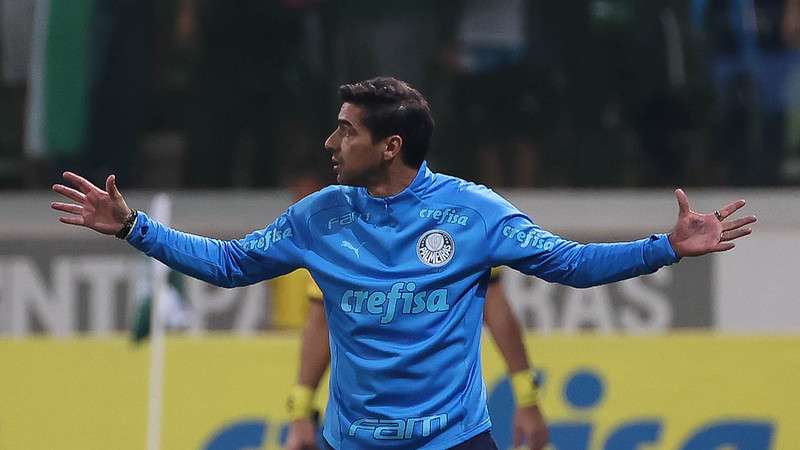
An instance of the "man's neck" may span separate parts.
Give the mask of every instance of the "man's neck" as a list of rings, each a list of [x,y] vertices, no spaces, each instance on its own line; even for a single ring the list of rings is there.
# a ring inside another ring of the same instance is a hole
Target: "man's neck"
[[[387,168],[385,173],[381,176],[379,180],[374,183],[370,183],[367,187],[369,194],[375,197],[388,197],[393,196],[401,192],[409,186],[413,181],[418,173],[418,169],[407,166],[404,164],[393,164]]]

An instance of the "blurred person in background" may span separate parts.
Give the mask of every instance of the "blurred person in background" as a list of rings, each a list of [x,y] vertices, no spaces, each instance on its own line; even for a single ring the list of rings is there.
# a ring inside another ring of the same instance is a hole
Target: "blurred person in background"
[[[746,203],[740,199],[706,215],[692,211],[684,191],[675,190],[679,211],[673,231],[630,242],[578,244],[542,230],[525,214],[487,188],[429,170],[425,160],[434,126],[429,103],[417,90],[394,78],[377,78],[339,87],[342,104],[335,129],[325,142],[338,183],[292,205],[270,225],[239,240],[224,241],[185,233],[168,227],[129,207],[110,174],[103,190],[75,173],[64,172],[65,180],[76,188],[57,183],[52,189],[72,202],[52,202],[51,208],[66,213],[58,219],[63,223],[84,227],[123,239],[144,253],[181,272],[219,286],[236,287],[270,279],[301,267],[308,268],[325,295],[331,341],[332,387],[323,431],[326,443],[334,448],[373,448],[378,440],[382,446],[400,448],[494,449],[479,355],[481,317],[491,267],[506,265],[527,274],[574,287],[590,287],[648,274],[685,257],[732,250],[736,239],[750,234],[754,216],[727,220]]]
[[[800,104],[800,38],[800,6],[796,0],[692,0],[690,4],[691,23],[711,57],[710,71],[718,99],[718,125],[715,131],[716,150],[726,184],[743,185],[775,185],[800,178],[800,168],[793,169],[800,140],[800,116],[795,105]]]
[[[513,392],[516,407],[513,426],[513,445],[517,447],[524,444],[531,450],[540,450],[548,443],[547,425],[539,407],[537,388],[528,359],[519,324],[512,311],[500,282],[503,271],[499,268],[492,268],[484,309],[484,322],[494,338],[496,344],[505,360]],[[324,295],[310,276],[307,283],[308,315],[303,333],[297,384],[292,387],[287,402],[287,409],[291,421],[286,446],[287,450],[307,450],[318,449],[317,414],[312,405],[316,390],[330,362],[329,333],[324,308]]]
[[[275,185],[280,173],[270,168],[311,152],[316,146],[297,143],[301,138],[314,143],[324,137],[324,120],[337,106],[331,89],[342,81],[390,71],[426,89],[443,111],[435,142],[442,152],[431,161],[449,170],[497,186],[628,186],[725,183],[770,184],[800,180],[800,115],[795,112],[800,94],[797,70],[797,0],[697,0],[687,1],[577,0],[569,2],[534,0],[415,2],[388,0],[383,2],[298,0],[228,2],[196,0],[74,2],[74,6],[52,1],[50,15],[40,20],[41,1],[3,1],[3,69],[10,82],[24,75],[20,68],[31,66],[28,87],[3,86],[1,145],[0,183],[10,186],[35,185],[39,167],[74,166],[95,180],[111,166],[128,185],[152,187],[241,187]],[[214,161],[215,149],[224,146],[233,156],[227,161]],[[37,33],[21,31],[34,15]],[[29,96],[27,109],[16,99]],[[28,47],[31,65],[22,61]]]
[[[448,105],[452,109],[449,123],[445,123],[445,139],[456,139],[457,145],[449,150],[460,153],[452,170],[465,174],[491,186],[527,187],[542,184],[540,145],[541,131],[551,122],[543,110],[547,105],[548,82],[541,68],[546,66],[530,36],[541,31],[535,25],[536,15],[532,12],[534,3],[521,0],[506,0],[488,3],[474,0],[465,0],[452,3],[453,25],[443,57],[446,71],[451,74]]]
[[[26,155],[34,164],[25,176],[35,178],[37,172],[67,164],[78,167],[93,179],[99,173],[107,173],[112,166],[125,181],[134,170],[133,164],[136,160],[138,139],[147,122],[155,51],[154,46],[155,2],[122,0],[61,2],[38,0],[24,2],[32,11],[32,32],[29,38],[30,59],[24,127],[24,144]],[[18,15],[9,20],[24,21],[26,17]],[[24,41],[17,41],[18,46],[25,48]]]
[[[114,167],[118,175],[124,180],[131,178],[135,172],[138,155],[139,138],[148,125],[149,112],[152,106],[152,88],[156,71],[156,49],[155,45],[156,21],[156,2],[151,0],[144,1],[112,0],[93,2],[94,6],[90,40],[92,52],[90,63],[90,113],[87,160],[92,178],[100,178]]]
[[[800,106],[800,69],[796,65],[791,71],[787,85],[787,94],[789,103],[786,138],[786,155],[782,168],[782,175],[786,181],[796,183],[800,182]],[[782,25],[783,37],[794,54],[800,53],[800,0],[787,0],[784,18]]]
[[[187,133],[189,137],[187,165],[189,187],[275,186],[281,178],[281,167],[293,164],[296,152],[305,152],[307,147],[297,140],[315,136],[309,128],[315,116],[314,98],[317,82],[310,72],[306,56],[306,15],[317,1],[266,0],[220,1],[180,0],[176,32],[183,43],[193,48],[190,88],[193,95],[188,101]],[[227,149],[230,158],[219,158],[220,149]]]
[[[270,288],[271,318],[272,326],[282,329],[301,328],[309,316],[309,304],[306,300],[311,276],[307,270],[302,268],[269,281]],[[283,184],[289,187],[294,202],[300,201],[307,196],[329,185],[333,181],[322,175],[322,171],[312,162],[306,161],[294,169],[288,170],[288,178]]]
[[[563,166],[562,174],[555,182],[571,186],[656,186],[698,183],[707,178],[703,137],[708,95],[703,95],[705,85],[698,87],[683,31],[685,22],[683,11],[671,1],[638,2],[631,0],[577,0],[569,2],[536,2],[546,63],[553,68],[554,89],[558,92],[557,103],[545,111],[555,116],[545,130],[546,155],[556,153],[557,157],[542,165],[550,171],[552,165]]]
[[[446,9],[452,13],[451,2],[440,2],[397,0],[385,0],[378,2],[359,0],[337,0],[323,5],[325,28],[329,31],[331,56],[329,72],[336,80],[364,79],[379,73],[390,73],[426,90],[433,89],[434,65],[441,36],[440,24],[442,9]]]
[[[31,179],[30,170],[23,170],[22,157],[23,144],[21,131],[24,127],[26,99],[26,83],[29,78],[31,59],[30,43],[33,30],[34,3],[29,0],[0,0],[0,189],[35,183],[37,180]]]

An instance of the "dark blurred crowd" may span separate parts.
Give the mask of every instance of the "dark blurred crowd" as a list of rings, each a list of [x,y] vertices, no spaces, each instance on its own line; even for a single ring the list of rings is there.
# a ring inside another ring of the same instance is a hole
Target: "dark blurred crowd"
[[[429,160],[435,169],[500,187],[626,187],[692,185],[774,186],[800,183],[800,0],[492,0],[94,0],[89,11],[85,131],[74,148],[52,154],[27,152],[25,130],[29,80],[20,46],[26,44],[23,22],[33,15],[34,0],[0,0],[3,78],[0,83],[0,188],[37,188],[48,185],[64,167],[82,171],[98,181],[113,171],[125,187],[164,188],[242,188],[287,186],[309,177],[330,182],[331,169],[321,143],[335,125],[338,85],[379,75],[392,75],[416,85],[431,101],[437,125]]]

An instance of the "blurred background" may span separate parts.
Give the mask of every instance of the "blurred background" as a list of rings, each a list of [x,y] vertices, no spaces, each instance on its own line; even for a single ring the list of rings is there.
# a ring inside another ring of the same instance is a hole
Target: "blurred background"
[[[131,207],[151,211],[157,192],[167,195],[166,217],[179,229],[230,239],[272,222],[292,201],[334,181],[323,141],[336,125],[339,85],[380,75],[396,76],[419,88],[431,102],[437,124],[429,162],[433,170],[460,176],[495,188],[548,230],[579,241],[627,240],[670,230],[677,212],[671,189],[684,186],[695,209],[708,212],[736,198],[747,198],[749,213],[760,217],[754,232],[731,253],[687,260],[647,277],[585,290],[556,286],[506,270],[502,283],[525,330],[532,359],[545,380],[543,400],[555,449],[793,450],[800,441],[800,298],[796,290],[800,256],[800,0],[234,0],[0,0],[0,449],[144,448],[157,422],[163,448],[279,449],[286,437],[285,394],[296,376],[299,334],[307,307],[304,273],[241,289],[223,290],[171,273],[159,301],[168,334],[163,383],[153,376],[148,333],[155,278],[153,264],[120,242],[57,224],[49,188],[68,169],[101,184],[113,172]],[[502,450],[510,448],[511,400],[501,358],[487,339],[485,373],[496,437]],[[154,420],[151,397],[161,406]]]
[[[86,0],[74,1],[3,0],[0,94],[0,186],[5,189],[38,189],[67,166],[98,177],[114,170],[123,186],[149,188],[251,188],[283,186],[299,173],[315,169],[328,174],[322,141],[334,126],[338,85],[387,73],[408,81],[430,97],[438,126],[431,161],[440,170],[501,187],[783,186],[800,184],[800,3],[792,0],[572,0],[564,3],[535,0],[474,1],[248,0],[235,3],[205,0]]]

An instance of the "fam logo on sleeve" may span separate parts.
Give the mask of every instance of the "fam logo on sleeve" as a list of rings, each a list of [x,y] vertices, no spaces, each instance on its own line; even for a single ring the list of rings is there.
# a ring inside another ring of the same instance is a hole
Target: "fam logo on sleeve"
[[[421,262],[432,267],[440,267],[446,264],[453,258],[455,251],[455,246],[454,241],[450,234],[445,231],[436,229],[425,232],[419,239],[416,246],[417,255]]]

